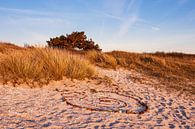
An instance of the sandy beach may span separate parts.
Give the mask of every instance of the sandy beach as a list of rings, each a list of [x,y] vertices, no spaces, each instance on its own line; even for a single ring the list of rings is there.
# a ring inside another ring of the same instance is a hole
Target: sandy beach
[[[106,129],[111,128],[129,128],[136,129],[140,128],[155,129],[177,128],[186,129],[191,129],[195,127],[195,102],[193,95],[188,96],[179,92],[175,92],[156,88],[160,85],[158,81],[153,79],[144,79],[144,75],[135,72],[122,69],[114,70],[107,70],[98,68],[98,71],[101,77],[96,79],[80,81],[78,80],[63,79],[62,81],[52,82],[47,86],[31,88],[28,86],[22,85],[14,87],[11,85],[0,85],[0,128],[4,129],[21,128],[47,128],[52,129],[59,128],[59,129],[63,128],[67,129],[72,128],[93,128],[97,129],[104,128]],[[142,110],[144,111],[139,113],[138,109],[141,110],[139,106],[147,106]],[[132,80],[135,78],[141,78],[142,82]]]

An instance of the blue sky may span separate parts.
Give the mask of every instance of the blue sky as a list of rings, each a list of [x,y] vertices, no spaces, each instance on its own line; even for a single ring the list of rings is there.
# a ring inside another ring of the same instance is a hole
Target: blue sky
[[[70,33],[73,31],[85,31],[88,37],[91,38],[102,47],[104,51],[115,50],[120,50],[140,52],[145,52],[164,51],[169,52],[174,51],[191,53],[195,53],[195,0],[0,0],[0,41],[6,41],[15,43],[22,46],[24,43],[33,44],[46,44],[46,41],[51,37],[59,36],[62,34]]]

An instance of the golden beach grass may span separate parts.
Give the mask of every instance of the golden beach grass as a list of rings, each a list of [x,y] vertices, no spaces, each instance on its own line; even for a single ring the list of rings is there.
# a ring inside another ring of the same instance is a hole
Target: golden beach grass
[[[88,78],[92,77],[95,73],[95,68],[87,60],[82,57],[78,55],[74,55],[62,50],[55,49],[49,48],[32,48],[34,49],[29,49],[18,51],[14,51],[8,54],[2,54],[0,60],[0,75],[3,81],[6,82],[11,81],[9,82],[16,83],[20,81],[28,83],[30,82],[47,83],[51,80],[61,80],[64,76],[70,78],[81,79]]]

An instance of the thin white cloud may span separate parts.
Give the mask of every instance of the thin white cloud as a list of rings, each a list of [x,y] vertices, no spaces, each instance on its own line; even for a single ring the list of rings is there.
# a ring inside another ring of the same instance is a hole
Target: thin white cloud
[[[130,0],[126,10],[128,11],[132,9],[134,6],[134,4],[136,0]]]
[[[122,24],[119,29],[119,36],[123,36],[124,35],[128,32],[130,28],[136,24],[138,20],[138,18],[135,14],[135,16],[131,16],[124,20]]]
[[[106,12],[113,15],[118,16],[119,16],[123,15],[124,11],[124,9],[126,6],[126,1],[128,0],[104,0],[103,2],[102,9]]]
[[[103,18],[107,18],[121,21],[121,20],[125,19],[119,16],[114,15],[109,13],[98,10],[91,10],[96,13],[97,13],[98,16],[103,16]]]
[[[34,10],[26,9],[10,8],[0,7],[0,11],[2,11],[16,14],[31,15],[44,15],[49,16],[53,14],[54,13],[48,12],[38,11]]]
[[[158,27],[154,26],[150,27],[153,29],[151,30],[158,31],[161,29]]]
[[[95,12],[100,15],[104,17],[102,18],[107,18],[121,21],[125,18],[121,17],[123,16],[125,6],[126,0],[104,0],[106,1],[102,1],[101,6],[100,8],[92,9],[93,12]]]
[[[54,11],[42,10],[29,9],[13,8],[0,7],[0,12],[6,12],[6,14],[11,14],[18,15],[31,17],[32,16],[48,17],[52,17],[57,18],[55,17],[65,18],[70,17],[70,16],[78,14],[77,15],[77,16],[83,14],[81,13],[65,12],[58,12]]]
[[[103,13],[103,14],[105,17],[114,19],[119,20],[123,20],[123,18],[118,16],[113,15],[108,13]]]
[[[129,29],[133,27],[139,20],[139,15],[138,17],[139,13],[138,15],[139,12],[140,0],[131,0],[127,6],[126,11],[126,15],[120,26],[119,31],[119,36],[122,36],[126,34],[127,32],[128,34]]]
[[[13,26],[16,28],[39,28],[48,26],[48,28],[54,27],[58,27],[61,26],[66,27],[71,25],[71,21],[70,23],[63,14],[63,16],[61,16],[55,12],[46,12],[38,10],[25,9],[11,8],[0,7],[0,12],[5,12],[8,14],[12,14],[10,15],[1,16],[3,17],[1,21],[2,24],[7,24],[5,25]]]
[[[148,21],[143,19],[139,19],[139,23],[141,23],[155,31],[159,31],[161,28],[157,25],[153,24]]]
[[[10,27],[13,26],[14,28],[18,28],[19,29],[24,28],[35,29],[40,30],[40,28],[56,28],[56,27],[60,28],[60,26],[63,27],[67,27],[72,25],[73,24],[66,19],[62,18],[46,17],[37,17],[25,16],[21,15],[21,16],[16,15],[16,16],[9,17],[5,17],[1,20],[1,24],[3,24]]]
[[[25,9],[7,8],[0,7],[0,13],[5,12],[6,12],[6,15],[2,15],[1,18],[2,16],[0,27],[1,28],[0,33],[0,39],[2,39],[8,42],[11,38],[14,42],[19,43],[39,43],[44,42],[50,38],[46,35],[54,35],[58,33],[60,30],[63,34],[63,30],[68,30],[71,26],[72,28],[72,23],[71,21],[70,23],[68,18],[67,20],[65,16],[60,16],[59,13],[56,17],[56,12],[51,12],[53,13],[47,12],[43,12],[36,10]]]

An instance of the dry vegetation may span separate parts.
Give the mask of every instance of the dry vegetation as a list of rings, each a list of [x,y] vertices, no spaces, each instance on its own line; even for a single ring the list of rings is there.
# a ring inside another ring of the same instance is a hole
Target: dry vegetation
[[[117,67],[121,67],[132,70],[135,70],[151,78],[155,78],[159,80],[162,85],[163,83],[164,88],[172,88],[178,91],[186,91],[195,94],[195,55],[191,54],[175,53],[165,53],[161,52],[153,53],[142,53],[144,54],[126,52],[122,51],[115,51],[104,53],[99,52],[95,51],[90,51],[86,53],[86,57],[94,64],[101,67],[108,68],[112,68],[116,69]],[[162,88],[160,85],[157,87]]]
[[[120,51],[114,51],[112,52],[108,52],[107,54],[114,57],[117,61],[118,65],[129,69],[133,69],[135,70],[151,77],[154,77],[158,79],[163,83],[164,83],[165,88],[173,88],[177,90],[187,91],[193,93],[195,93],[195,88],[194,84],[195,80],[195,55],[190,55],[184,54],[178,53],[180,54],[174,53],[164,53],[144,54],[132,53]]]
[[[107,68],[111,68],[116,69],[117,63],[115,58],[114,57],[104,53],[96,51],[87,51],[89,52],[85,52],[87,53],[85,54],[88,60],[94,64],[101,67]]]
[[[161,52],[155,53],[142,53],[144,54],[126,52],[120,51],[114,51],[105,53],[97,51],[78,52],[74,51],[70,52],[63,50],[48,48],[23,48],[10,44],[0,44],[0,74],[1,78],[4,82],[21,83],[25,82],[28,83],[30,82],[33,83],[35,82],[43,84],[47,83],[51,80],[59,80],[65,77],[80,79],[89,78],[95,75],[95,71],[94,64],[100,67],[116,69],[118,67],[123,67],[128,69],[132,69],[144,74],[147,76],[158,79],[165,88],[173,88],[178,90],[186,91],[195,94],[195,55],[191,54],[173,53],[165,53]]]
[[[0,54],[4,53],[8,53],[12,51],[25,49],[23,48],[10,43],[0,42]]]
[[[141,72],[145,72],[150,75],[158,77],[165,77],[170,79],[172,78],[173,80],[175,76],[179,76],[182,78],[187,77],[185,78],[193,79],[195,76],[195,66],[193,62],[195,60],[195,56],[189,57],[191,58],[185,57],[187,58],[183,57],[169,56],[170,55],[161,56],[154,54],[145,54],[131,53],[119,51],[114,51],[112,52],[111,52],[106,53],[113,57],[117,60],[117,64],[123,67],[132,68],[130,69],[135,69]]]
[[[34,83],[45,84],[49,83],[50,80],[59,80],[63,78],[64,76],[70,78],[80,79],[89,78],[95,75],[95,68],[87,60],[80,56],[71,54],[69,52],[61,50],[49,48],[29,48],[31,49],[27,49],[18,51],[14,51],[8,54],[1,54],[0,63],[0,72],[1,80],[5,81],[4,82],[4,83],[11,82],[14,84],[21,83]]]

